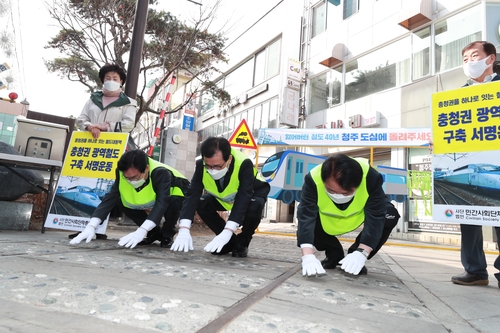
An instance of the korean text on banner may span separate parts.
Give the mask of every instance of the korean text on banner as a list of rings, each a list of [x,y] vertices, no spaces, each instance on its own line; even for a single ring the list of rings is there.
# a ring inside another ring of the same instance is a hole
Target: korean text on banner
[[[73,132],[57,184],[57,188],[44,226],[48,228],[82,231],[89,222],[93,212],[110,189],[115,179],[115,172],[119,159],[124,152],[128,139],[128,133],[102,132],[98,139],[94,139],[90,132]],[[107,219],[96,229],[96,233],[104,233],[107,226]]]
[[[453,152],[469,152],[491,150],[497,150],[500,137],[500,81],[486,84],[476,85],[432,94],[432,137],[434,154],[441,154]]]

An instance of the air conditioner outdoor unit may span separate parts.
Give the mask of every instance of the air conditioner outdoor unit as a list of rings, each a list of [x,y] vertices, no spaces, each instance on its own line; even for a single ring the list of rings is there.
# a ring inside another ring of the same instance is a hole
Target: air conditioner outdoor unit
[[[225,117],[227,113],[227,109],[221,109],[217,112],[216,116],[217,114],[217,117]]]
[[[335,128],[333,129],[340,128],[344,128],[344,125],[342,120],[338,119],[339,120],[333,121],[331,123],[331,128]]]
[[[362,115],[360,114],[355,114],[357,115],[350,116],[349,119],[349,126],[352,128],[358,128],[362,126]]]
[[[241,94],[236,98],[238,98],[238,102],[241,104],[245,103],[247,100],[247,96],[246,92]]]

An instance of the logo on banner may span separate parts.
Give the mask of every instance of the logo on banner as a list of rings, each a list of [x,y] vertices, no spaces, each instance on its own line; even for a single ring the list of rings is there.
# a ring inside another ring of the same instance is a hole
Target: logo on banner
[[[243,119],[234,132],[229,140],[230,145],[233,147],[252,149],[258,149],[256,144],[253,136],[249,128],[245,119]]]

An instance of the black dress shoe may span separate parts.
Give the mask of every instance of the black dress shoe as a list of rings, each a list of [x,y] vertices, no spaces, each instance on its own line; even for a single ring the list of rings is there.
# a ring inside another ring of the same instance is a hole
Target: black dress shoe
[[[334,258],[332,258],[326,257],[325,259],[321,261],[321,263],[324,269],[334,269],[338,264],[338,260]]]
[[[152,238],[145,237],[142,241],[137,244],[138,245],[143,246],[150,245],[156,241],[156,239],[152,239]]]
[[[456,284],[467,285],[486,285],[490,284],[488,279],[483,279],[479,276],[475,274],[472,274],[468,272],[465,272],[460,275],[456,276],[453,276],[451,279],[452,282]]]
[[[232,257],[242,258],[247,257],[248,251],[248,247],[246,246],[240,245],[236,245],[233,250],[232,253]]]
[[[160,247],[164,248],[168,248],[171,247],[172,243],[173,243],[172,238],[163,238],[165,239],[160,240]]]
[[[96,234],[96,239],[100,239],[103,240],[107,239],[108,236],[105,234]],[[81,232],[77,232],[79,233],[76,233],[68,235],[68,238],[71,239],[72,239],[78,236]]]
[[[215,252],[217,251],[211,252],[211,254],[216,255],[225,255],[233,251],[233,249],[234,245],[230,244],[225,244],[227,245],[224,245],[220,252]]]
[[[367,275],[368,270],[367,270],[366,266],[363,266],[363,267],[358,274],[359,275]]]

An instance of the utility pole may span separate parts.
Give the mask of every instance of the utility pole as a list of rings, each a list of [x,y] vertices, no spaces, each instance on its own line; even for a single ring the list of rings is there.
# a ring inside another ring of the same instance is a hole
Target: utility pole
[[[127,73],[127,82],[125,88],[125,94],[131,98],[136,99],[137,95],[138,79],[143,47],[148,11],[148,0],[138,0],[137,2],[134,25],[132,35],[130,54],[129,59]]]

